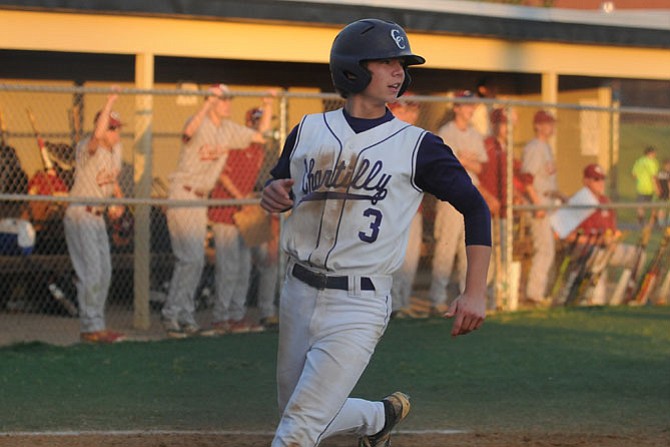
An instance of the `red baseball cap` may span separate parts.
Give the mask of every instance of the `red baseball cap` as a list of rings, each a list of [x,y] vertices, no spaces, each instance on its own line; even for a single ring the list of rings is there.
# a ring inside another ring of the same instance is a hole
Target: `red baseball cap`
[[[544,110],[539,110],[534,116],[533,123],[535,124],[548,123],[552,123],[556,122],[556,118],[550,113],[549,112]]]
[[[600,165],[594,163],[588,165],[584,168],[583,175],[584,178],[589,178],[595,180],[601,180],[606,178],[606,174]]]
[[[123,126],[119,113],[115,111],[111,111],[113,112],[110,112],[108,126],[113,127],[119,127]],[[99,110],[96,114],[94,118],[94,123],[96,123],[100,116],[103,110]]]
[[[217,88],[221,91],[221,95],[220,93],[219,98],[227,99],[232,98],[233,98],[233,96],[230,89],[227,85],[222,83],[217,83],[219,84],[214,84],[210,86],[210,89]]]
[[[459,98],[470,98],[475,97],[475,95],[472,91],[468,90],[460,90],[455,92],[454,97]]]

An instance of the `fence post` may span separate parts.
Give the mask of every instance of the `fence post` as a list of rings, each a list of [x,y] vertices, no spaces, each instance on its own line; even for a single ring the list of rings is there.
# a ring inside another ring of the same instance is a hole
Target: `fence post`
[[[134,327],[138,329],[148,329],[150,325],[150,308],[149,304],[151,256],[150,249],[150,204],[142,203],[135,206],[134,221],[134,273],[133,277],[134,297]],[[152,139],[153,95],[145,94],[136,96],[135,101],[136,105],[135,114],[134,162],[135,198],[149,199],[151,195],[152,177]],[[148,89],[153,88],[154,68],[154,54],[142,53],[136,55],[136,65],[135,80],[137,88]]]

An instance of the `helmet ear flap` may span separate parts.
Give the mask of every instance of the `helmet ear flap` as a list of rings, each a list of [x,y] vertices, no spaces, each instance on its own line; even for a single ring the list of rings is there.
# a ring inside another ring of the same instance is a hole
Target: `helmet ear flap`
[[[411,77],[407,68],[405,68],[404,73],[405,71],[405,75],[403,83],[400,88],[399,92],[397,96],[398,97],[402,96],[405,92],[409,86],[411,82]]]

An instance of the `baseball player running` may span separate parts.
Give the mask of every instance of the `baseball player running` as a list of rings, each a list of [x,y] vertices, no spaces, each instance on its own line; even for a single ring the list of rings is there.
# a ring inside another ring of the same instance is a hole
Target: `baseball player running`
[[[277,374],[279,407],[282,415],[271,446],[315,446],[331,435],[350,433],[358,435],[360,446],[389,446],[391,430],[410,412],[409,397],[398,391],[377,402],[349,397],[386,328],[391,314],[391,274],[402,265],[410,224],[425,191],[450,202],[464,215],[468,262],[466,287],[444,316],[454,318],[452,336],[464,335],[480,327],[485,317],[486,278],[490,255],[490,215],[487,205],[452,152],[438,136],[394,118],[385,105],[404,93],[411,81],[406,67],[424,63],[425,59],[412,53],[405,31],[395,23],[366,18],[347,25],[336,37],[330,53],[330,69],[334,86],[347,101],[342,109],[305,116],[289,135],[281,156],[262,194],[262,206],[271,213],[292,210],[281,235],[281,246],[290,257],[280,298],[280,319]]]

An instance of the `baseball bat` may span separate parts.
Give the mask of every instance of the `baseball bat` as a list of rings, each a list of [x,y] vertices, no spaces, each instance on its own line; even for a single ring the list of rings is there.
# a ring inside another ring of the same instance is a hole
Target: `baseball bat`
[[[654,257],[648,266],[640,282],[640,285],[634,297],[632,302],[641,305],[643,305],[647,303],[656,283],[661,263],[666,254],[668,245],[670,241],[670,228],[666,228],[663,239],[661,241]]]
[[[565,305],[569,304],[568,300],[570,297],[573,287],[579,276],[580,272],[583,268],[589,254],[591,246],[594,242],[597,232],[592,232],[586,239],[583,244],[579,242],[576,246],[577,254],[570,260],[569,269],[566,273],[564,282],[561,286],[560,292],[556,301],[556,304],[561,304]]]
[[[582,257],[575,276],[574,279],[570,285],[565,303],[567,305],[579,304],[580,293],[582,290],[582,284],[588,276],[592,266],[594,258],[597,254],[604,233],[602,231],[598,231],[593,234],[586,246],[586,252]]]
[[[660,286],[655,298],[655,304],[660,305],[664,305],[668,304],[668,296],[670,293],[670,268],[664,273],[664,278]]]
[[[69,301],[61,289],[54,283],[50,283],[48,288],[53,298],[67,311],[69,315],[73,316],[77,316],[78,311],[75,305]]]
[[[631,274],[624,294],[623,303],[629,303],[634,297],[635,292],[637,289],[637,285],[641,270],[642,270],[645,258],[646,249],[650,239],[651,233],[655,223],[656,218],[656,214],[655,210],[652,210],[648,223],[646,224],[641,233],[638,241],[636,255],[636,260],[631,270]]]
[[[593,304],[592,301],[592,295],[595,289],[608,266],[612,257],[616,251],[619,242],[620,234],[612,237],[610,235],[611,231],[608,230],[605,239],[605,247],[600,251],[598,259],[594,261],[591,271],[590,279],[584,285],[582,295],[589,305]]]
[[[46,145],[37,128],[36,120],[34,115],[32,111],[27,108],[26,111],[32,127],[34,136],[35,136],[40,152],[44,168],[47,172],[51,173],[55,173],[53,164],[47,150]]]
[[[569,266],[573,262],[577,252],[578,241],[583,233],[580,228],[577,232],[573,240],[568,246],[564,248],[562,257],[555,281],[550,294],[553,298],[553,304],[558,304],[558,296],[565,281]]]

